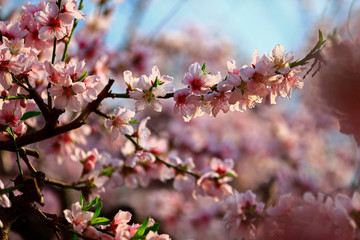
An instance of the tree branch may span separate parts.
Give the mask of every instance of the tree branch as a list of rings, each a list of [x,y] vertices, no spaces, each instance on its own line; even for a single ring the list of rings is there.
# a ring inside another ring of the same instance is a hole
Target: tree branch
[[[91,112],[93,112],[97,110],[103,100],[108,96],[110,89],[114,82],[111,78],[108,83],[100,93],[97,98],[93,101],[87,104],[87,105],[76,119],[69,123],[58,127],[53,126],[55,118],[52,115],[51,118],[52,119],[51,124],[44,125],[46,126],[39,130],[26,134],[22,136],[18,137],[16,142],[18,148],[47,139],[78,128],[85,124],[85,121]],[[16,150],[10,140],[6,142],[3,142],[0,146],[0,150],[6,150],[10,151],[15,152]],[[56,112],[64,111],[56,109]],[[57,122],[57,116],[56,119]]]

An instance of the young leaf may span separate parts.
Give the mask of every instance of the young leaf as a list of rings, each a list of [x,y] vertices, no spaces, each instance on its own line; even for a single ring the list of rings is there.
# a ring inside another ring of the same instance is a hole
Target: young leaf
[[[159,82],[157,75],[153,85],[153,88],[157,87],[157,86]]]
[[[323,35],[320,29],[319,30],[319,42],[323,42]]]
[[[205,69],[206,65],[204,61],[204,64],[202,65],[202,69],[201,67],[203,73],[205,73]]]
[[[82,208],[84,208],[84,207],[86,203],[84,196],[83,197],[82,193],[80,193],[80,203]]]
[[[92,220],[91,221],[91,225],[105,225],[111,222],[110,219],[103,217],[98,217]]]
[[[100,202],[97,207],[94,213],[92,220],[96,219],[100,214],[101,210],[103,205],[102,202]]]
[[[82,208],[82,211],[85,211],[89,209],[94,205],[95,205],[101,201],[102,200],[96,197],[92,202],[86,205]]]
[[[114,169],[115,168],[109,167],[104,169],[98,174],[101,176],[111,176],[111,174],[116,170]]]
[[[231,177],[235,178],[235,175],[231,173],[226,173],[228,174],[224,175],[224,177]]]
[[[133,119],[135,120],[130,120],[129,123],[137,123],[137,119]]]
[[[157,232],[159,228],[159,224],[158,223],[154,223],[154,225],[150,227],[148,227],[145,231],[144,236],[146,236],[150,231],[155,232]]]
[[[143,238],[146,230],[147,228],[148,223],[150,219],[150,217],[147,217],[147,218],[142,224],[134,235],[131,239],[132,240],[137,240]]]
[[[87,76],[87,72],[85,70],[82,75],[77,79],[77,83],[78,82],[82,80]]]
[[[24,113],[20,120],[26,120],[32,117],[33,117],[37,116],[41,114],[41,112],[37,111],[31,111]]]

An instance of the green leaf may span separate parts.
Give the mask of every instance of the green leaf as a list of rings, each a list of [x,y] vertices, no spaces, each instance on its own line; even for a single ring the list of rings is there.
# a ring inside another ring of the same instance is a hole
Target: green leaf
[[[104,176],[111,176],[111,175],[115,170],[114,168],[110,167],[107,168],[102,170],[99,174],[99,175]]]
[[[94,213],[92,220],[96,219],[100,214],[101,210],[103,205],[102,202],[100,202],[97,207]]]
[[[155,232],[157,232],[159,228],[159,224],[158,223],[154,223],[154,225],[150,227],[148,227],[145,231],[144,236],[146,236],[150,231]]]
[[[77,240],[78,238],[77,234],[74,233],[71,237],[71,240]]]
[[[82,75],[77,79],[77,82],[81,81],[87,76],[87,72],[85,70]]]
[[[152,87],[153,88],[157,87],[158,85],[162,85],[166,82],[162,82],[158,79],[157,75],[154,83]]]
[[[30,111],[25,113],[24,113],[20,120],[24,120],[22,121],[29,119],[29,118],[37,116],[41,114],[41,112],[39,111]]]
[[[84,207],[86,203],[84,196],[83,197],[82,193],[80,193],[80,203],[82,208],[84,208]]]
[[[319,32],[319,42],[323,42],[323,35],[320,29],[318,30]]]
[[[206,65],[204,61],[204,64],[203,64],[201,69],[203,73],[205,73],[205,69]]]
[[[133,119],[135,120],[130,120],[129,123],[138,123],[137,120],[138,119]]]
[[[135,240],[142,239],[144,236],[145,232],[147,228],[148,222],[149,224],[150,217],[147,217],[147,218],[142,224],[134,235],[131,239],[131,240]]]
[[[98,217],[94,219],[92,221],[91,219],[91,224],[94,225],[105,225],[111,222],[111,220],[107,218],[103,217]]]
[[[225,177],[234,177],[235,179],[235,175],[234,175],[231,173],[227,173],[227,174],[223,176]]]
[[[82,211],[85,211],[89,209],[94,205],[98,204],[98,203],[102,200],[96,197],[92,202],[86,205],[82,208]]]
[[[157,75],[155,81],[153,85],[154,88],[158,85],[159,81]]]

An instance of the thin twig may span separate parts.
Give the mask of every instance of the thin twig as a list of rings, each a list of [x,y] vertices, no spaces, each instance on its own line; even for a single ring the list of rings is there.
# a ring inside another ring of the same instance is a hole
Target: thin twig
[[[165,165],[170,168],[172,168],[177,171],[181,172],[186,173],[195,177],[196,178],[200,178],[200,175],[197,174],[192,172],[188,171],[185,169],[184,168],[173,165],[163,160],[149,151],[140,146],[130,135],[126,134],[125,133],[125,137],[131,141],[138,150],[142,150],[149,153],[153,155],[157,161]]]
[[[65,46],[63,55],[61,61],[65,62],[68,55],[68,51],[69,45],[71,41],[73,35],[76,27],[77,27],[78,23],[78,19],[74,19],[73,24],[73,26],[70,34],[67,40],[66,42],[65,40]],[[79,4],[78,10],[81,10],[83,7],[83,0],[81,0]]]
[[[75,184],[68,184],[60,181],[47,178],[45,178],[44,183],[51,185],[56,186],[63,188],[69,188],[77,190],[80,190],[92,188],[93,187],[85,185],[83,186],[78,186]]]
[[[23,159],[26,164],[28,168],[31,172],[33,174],[37,172],[37,171],[31,163],[27,157],[26,152],[24,148],[20,148],[19,153],[22,159]]]
[[[102,112],[98,109],[93,112],[98,115],[107,119],[111,119],[110,118],[109,116]]]
[[[17,185],[13,187],[2,189],[0,189],[0,195],[15,191],[16,190],[21,188],[24,187],[24,184],[20,184],[18,185]]]
[[[23,148],[20,148],[24,153],[25,154],[29,156],[36,157],[34,158],[39,158],[40,156],[38,151],[37,150],[21,147]]]
[[[126,93],[108,93],[107,97],[112,98],[130,98],[130,95]],[[165,99],[172,98],[174,97],[174,93],[168,93],[164,96],[159,96],[156,98],[161,98]]]

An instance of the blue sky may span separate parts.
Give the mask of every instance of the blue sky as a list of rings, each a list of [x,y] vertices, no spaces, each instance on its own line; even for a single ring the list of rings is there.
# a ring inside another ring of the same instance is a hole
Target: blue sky
[[[181,29],[184,25],[196,23],[201,25],[208,29],[228,38],[232,41],[240,52],[251,56],[254,50],[257,49],[262,53],[271,51],[276,44],[281,44],[288,50],[295,50],[300,49],[306,45],[306,40],[312,33],[317,32],[317,28],[316,24],[319,20],[330,16],[335,22],[333,27],[337,27],[337,22],[342,22],[347,16],[350,4],[354,0],[317,0],[315,1],[307,0],[208,0],[153,0],[148,4],[148,8],[140,26],[142,32],[149,33],[154,29],[174,6],[180,6],[176,13],[161,30],[163,32],[168,30]],[[128,21],[128,17],[131,12],[131,4],[132,0],[128,1],[117,6],[116,11],[115,26],[120,26],[112,31],[109,36],[110,42],[119,42],[124,34],[124,27]],[[360,4],[354,4],[355,7]],[[178,3],[182,1],[182,5]]]
[[[282,45],[288,50],[294,50],[295,52],[306,44],[306,40],[312,32],[317,31],[316,24],[321,18],[330,17],[339,21],[346,18],[350,4],[354,0],[317,0],[315,1],[307,0],[198,0],[153,0],[148,2],[148,7],[140,26],[140,31],[146,34],[154,30],[168,12],[172,10],[174,6],[180,6],[174,15],[161,30],[161,32],[170,30],[181,29],[184,25],[196,23],[229,39],[234,43],[239,53],[251,55],[255,49],[259,49],[260,53],[269,52],[278,43]],[[124,36],[134,0],[124,0],[124,3],[118,4],[112,4],[115,10],[114,24],[112,26],[107,39],[109,44],[115,45],[120,43]],[[85,7],[84,12],[89,14],[94,4],[89,0],[85,0]],[[18,5],[21,1],[8,1],[12,5]],[[355,0],[355,7],[359,5]],[[31,0],[30,2],[39,2]]]

